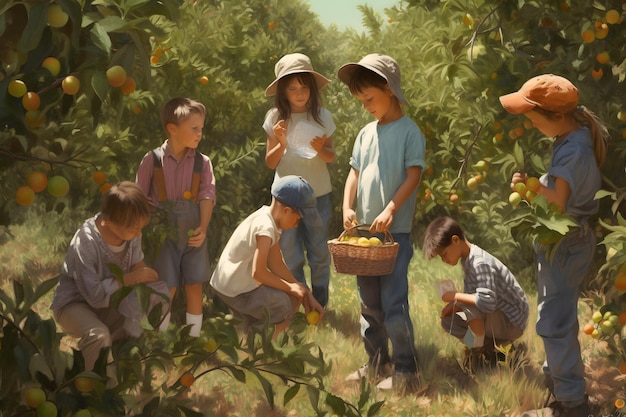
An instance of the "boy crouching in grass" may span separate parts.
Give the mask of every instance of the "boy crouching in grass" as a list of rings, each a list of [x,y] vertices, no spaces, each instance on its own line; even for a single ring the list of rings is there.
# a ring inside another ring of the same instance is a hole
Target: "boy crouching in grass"
[[[512,343],[522,335],[528,321],[529,309],[527,297],[515,277],[503,263],[489,253],[467,240],[459,223],[450,217],[441,217],[432,221],[426,229],[423,248],[427,260],[439,256],[443,262],[453,266],[461,260],[464,274],[464,287],[461,293],[453,289],[444,291],[440,298],[447,303],[441,313],[441,324],[444,330],[459,339],[470,349],[471,356],[483,356],[486,361],[494,363],[497,359],[496,346]]]

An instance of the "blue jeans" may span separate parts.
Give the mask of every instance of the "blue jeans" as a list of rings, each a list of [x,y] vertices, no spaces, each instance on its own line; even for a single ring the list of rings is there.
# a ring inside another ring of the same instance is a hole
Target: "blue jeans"
[[[328,225],[331,211],[330,194],[317,197],[317,208],[322,221],[320,227],[311,227],[301,220],[297,227],[283,231],[280,240],[280,246],[286,265],[297,280],[302,283],[307,284],[304,272],[305,258],[305,250],[310,272],[312,293],[316,300],[324,307],[328,304],[329,280],[331,258],[328,247]]]
[[[544,251],[538,250],[538,319],[536,325],[536,331],[542,338],[546,355],[546,360],[543,367],[545,375],[554,382],[554,396],[566,407],[573,407],[585,400],[584,364],[582,360],[578,338],[579,325],[577,314],[577,305],[581,283],[591,263],[595,251],[596,239],[592,230],[585,226],[579,230],[571,232],[562,239],[551,263]]]
[[[408,233],[391,234],[395,241],[399,243],[399,249],[393,272],[383,276],[357,276],[357,282],[361,305],[361,333],[370,364],[375,365],[381,365],[392,361],[395,366],[395,371],[408,373],[417,371],[417,360],[414,349],[414,332],[412,322],[409,315],[408,290],[408,266],[413,254],[413,250]],[[389,355],[389,340],[392,346],[392,356]]]

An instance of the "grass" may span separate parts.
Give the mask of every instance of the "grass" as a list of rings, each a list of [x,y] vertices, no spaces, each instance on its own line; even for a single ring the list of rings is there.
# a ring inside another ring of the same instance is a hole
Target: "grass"
[[[419,395],[399,396],[374,390],[370,401],[385,400],[385,404],[379,415],[392,417],[415,416],[513,416],[524,410],[542,406],[546,393],[542,385],[541,364],[544,358],[542,342],[533,329],[536,316],[536,295],[528,292],[531,310],[528,328],[520,340],[523,352],[517,355],[507,355],[507,361],[490,370],[470,374],[461,367],[463,351],[461,343],[443,332],[439,325],[439,313],[444,304],[437,297],[434,282],[443,279],[452,279],[458,288],[462,288],[460,266],[450,267],[435,259],[427,262],[417,249],[410,266],[409,283],[410,306],[423,389]],[[359,384],[344,384],[344,377],[367,361],[359,332],[359,301],[354,277],[340,274],[332,274],[329,311],[325,319],[317,326],[309,326],[306,337],[321,347],[332,369],[324,383],[328,391],[356,404],[360,394]],[[283,406],[282,397],[287,388],[276,379],[276,407],[271,409],[264,397],[262,389],[254,381],[248,382],[245,386],[221,372],[209,372],[196,381],[184,400],[199,410],[206,410],[207,416],[255,416],[272,417],[313,415],[305,392],[301,391],[287,406]],[[34,223],[29,226],[15,226],[0,235],[0,257],[3,267],[3,288],[9,288],[10,278],[17,279],[25,274],[31,277],[45,279],[59,272],[64,250],[53,250],[59,243],[34,239],[38,232],[33,230]],[[598,415],[608,415],[616,398],[626,398],[624,390],[624,378],[615,367],[606,360],[606,343],[592,339],[581,332],[580,337],[588,380],[588,391],[594,402]],[[586,302],[580,301],[579,306],[579,321],[586,324],[592,314]],[[38,312],[48,313],[47,308],[52,298],[50,293],[37,308]]]

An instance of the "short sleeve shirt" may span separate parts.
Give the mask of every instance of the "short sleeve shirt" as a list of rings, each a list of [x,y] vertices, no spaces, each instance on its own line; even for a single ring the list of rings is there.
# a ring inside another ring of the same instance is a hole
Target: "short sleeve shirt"
[[[263,206],[244,220],[235,230],[226,245],[220,257],[210,280],[210,285],[218,292],[229,297],[233,297],[253,290],[261,284],[252,277],[254,253],[257,247],[256,236],[266,236],[270,238],[273,245],[278,244],[280,236],[280,230],[275,223],[268,206]]]
[[[592,143],[591,133],[587,127],[583,127],[566,136],[560,141],[554,144],[551,161],[551,165],[547,176],[542,177],[542,183],[550,188],[555,189],[555,178],[562,178],[569,184],[571,191],[567,204],[566,211],[574,217],[579,218],[587,217],[596,213],[598,209],[599,202],[593,198],[601,186],[601,173],[596,161]]]
[[[377,121],[371,122],[360,131],[355,141],[350,161],[350,165],[359,172],[357,191],[357,220],[362,223],[369,224],[383,211],[407,177],[406,170],[411,167],[426,167],[424,156],[425,148],[425,138],[419,128],[408,116],[404,116],[390,124],[378,125]],[[415,206],[417,188],[395,214],[393,223],[390,229],[390,233],[410,233]]]
[[[322,108],[320,114],[321,124],[317,123],[308,113],[292,113],[287,125],[287,147],[276,169],[274,181],[287,175],[297,175],[302,177],[308,181],[313,189],[316,197],[328,194],[332,191],[332,187],[329,173],[326,162],[317,155],[311,158],[306,158],[298,155],[290,144],[293,140],[298,140],[290,134],[290,126],[295,126],[300,120],[305,120],[319,128],[326,136],[331,137],[336,129],[331,113],[326,109]],[[274,107],[267,114],[263,124],[263,128],[268,136],[273,136],[273,126],[278,120],[278,110]],[[310,142],[314,137],[304,139]]]

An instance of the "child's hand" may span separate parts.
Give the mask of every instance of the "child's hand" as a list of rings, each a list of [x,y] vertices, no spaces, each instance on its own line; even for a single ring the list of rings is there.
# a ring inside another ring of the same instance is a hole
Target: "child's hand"
[[[206,237],[206,231],[199,227],[194,230],[192,235],[191,230],[189,232],[188,246],[193,247],[200,247],[204,241]]]
[[[313,138],[310,142],[311,147],[317,152],[319,153],[323,149],[327,139],[327,138],[326,134],[321,137],[317,136],[318,137]]]
[[[286,133],[287,129],[286,122],[285,120],[279,120],[273,127],[274,136],[278,139],[277,140],[283,145],[284,148],[286,145]]]
[[[343,212],[344,229],[349,229],[353,227],[359,223],[356,220],[356,214],[354,210],[352,209],[346,209]]]
[[[154,282],[158,280],[158,273],[153,269],[149,267],[145,266],[131,271],[125,274],[123,279],[125,285],[135,285],[141,283],[145,283]]]
[[[513,191],[517,191],[515,189],[515,184],[521,182],[525,183],[528,177],[526,173],[523,173],[518,171],[513,174],[511,181],[510,186]]]
[[[294,283],[290,283],[288,284],[290,289],[291,294],[298,298],[301,302],[304,302],[304,300],[307,294],[308,290],[308,288],[302,284],[298,282]]]
[[[388,230],[393,222],[393,213],[388,210],[383,210],[383,212],[378,215],[374,220],[371,225],[369,231],[373,233],[384,232]]]
[[[307,314],[311,311],[317,311],[319,314],[319,320],[323,319],[325,312],[325,310],[314,297],[310,290],[307,289],[307,295],[303,299],[303,305],[305,310],[305,314]]]

